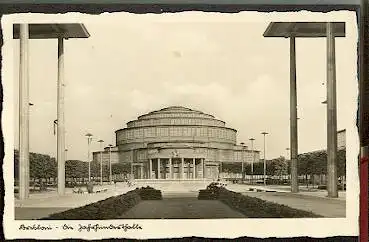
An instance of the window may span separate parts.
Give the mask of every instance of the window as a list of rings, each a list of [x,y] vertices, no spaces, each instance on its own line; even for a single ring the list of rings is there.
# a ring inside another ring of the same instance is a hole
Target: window
[[[176,136],[182,136],[182,129],[178,127],[175,127],[173,131],[173,135]]]
[[[169,129],[167,128],[163,128],[164,136],[169,136]]]
[[[200,136],[201,130],[201,128],[195,128],[196,133],[195,136]]]
[[[142,138],[143,133],[142,130],[143,129],[135,129],[134,132],[134,137],[137,138]]]
[[[145,137],[152,137],[156,135],[155,130],[156,132],[155,128],[146,128],[144,131]]]
[[[191,128],[186,128],[188,127],[184,128],[183,129],[183,136],[191,136]]]
[[[200,132],[200,136],[207,136],[207,128],[201,128]]]
[[[166,128],[157,128],[157,135],[161,137],[169,136],[168,135],[168,129]]]

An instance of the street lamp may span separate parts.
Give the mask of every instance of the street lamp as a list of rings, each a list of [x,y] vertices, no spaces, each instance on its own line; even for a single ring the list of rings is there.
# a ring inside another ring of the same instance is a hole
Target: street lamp
[[[289,159],[290,161],[290,148],[287,147],[286,150],[286,161],[288,162]],[[291,171],[288,171],[289,175],[288,174],[288,179],[291,179]]]
[[[263,132],[260,134],[263,134],[264,138],[264,176],[263,174],[264,178],[264,186],[266,186],[266,153],[265,138],[268,133],[267,132]]]
[[[286,160],[290,158],[288,158],[289,156],[289,154],[290,148],[286,148]]]
[[[254,153],[254,143],[255,139],[253,138],[248,139],[251,141],[251,147],[252,155],[251,170],[251,183],[253,183],[253,177],[254,169],[253,167],[255,158]]]
[[[243,142],[239,143],[242,145],[242,161],[241,162],[242,166],[241,171],[242,169],[242,184],[244,181],[244,158],[245,160],[244,155],[244,149],[245,147]]]
[[[108,147],[109,145],[109,180],[111,184],[112,182],[112,170],[111,155],[111,149],[113,145],[109,144]]]
[[[90,151],[90,146],[92,139],[92,137],[93,135],[89,133],[88,132],[85,136],[87,137],[87,154],[88,170],[88,180],[90,183],[91,179],[91,168]]]
[[[67,155],[68,149],[65,149],[65,159],[67,162]]]
[[[102,161],[102,148],[103,150],[102,146],[104,141],[102,140],[97,141],[100,143],[100,184],[103,185],[103,178],[102,174],[103,176]]]

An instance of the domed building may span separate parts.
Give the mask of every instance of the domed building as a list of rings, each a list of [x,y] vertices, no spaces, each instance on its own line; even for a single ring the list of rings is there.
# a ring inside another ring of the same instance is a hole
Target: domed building
[[[249,150],[247,146],[241,145],[237,145],[237,131],[226,126],[224,121],[217,119],[212,115],[180,106],[172,106],[155,111],[139,116],[137,120],[133,120],[127,123],[127,127],[116,131],[116,147],[111,148],[111,156],[112,162],[129,162],[132,166],[132,172],[135,179],[202,179],[207,178],[214,179],[218,178],[223,163],[239,163],[243,162],[251,163],[254,157],[254,162],[259,161],[259,151],[255,151]],[[109,160],[108,155],[109,150],[105,149],[103,153],[103,159],[105,163]],[[99,161],[99,152],[94,152],[94,160]]]

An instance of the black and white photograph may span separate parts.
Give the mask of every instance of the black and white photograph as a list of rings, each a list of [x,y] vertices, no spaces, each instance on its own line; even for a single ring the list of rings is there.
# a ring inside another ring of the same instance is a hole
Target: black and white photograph
[[[267,13],[246,11],[234,14],[195,12],[153,14],[109,13],[94,15],[76,13],[58,14],[11,14],[2,17],[4,43],[2,48],[4,99],[3,121],[5,146],[4,172],[5,190],[4,232],[7,238],[153,238],[193,236],[233,238],[239,236],[269,237],[274,236],[350,236],[358,234],[359,194],[358,164],[359,144],[356,120],[358,94],[357,61],[358,30],[355,11],[335,11],[324,13],[301,12]]]

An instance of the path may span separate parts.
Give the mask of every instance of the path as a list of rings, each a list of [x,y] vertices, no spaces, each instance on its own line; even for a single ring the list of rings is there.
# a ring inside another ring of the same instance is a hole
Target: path
[[[95,190],[106,188],[109,190],[107,192],[88,194],[81,194],[73,193],[71,189],[67,188],[65,195],[59,197],[56,191],[52,191],[48,192],[30,194],[29,199],[23,200],[15,199],[15,219],[19,220],[38,219],[42,218],[54,213],[60,212],[74,208],[79,207],[106,199],[106,198],[126,193],[130,190],[135,189],[135,187],[128,187],[124,184],[117,184],[116,188],[114,185],[95,186]]]
[[[303,192],[295,194],[288,192],[249,192],[247,186],[239,185],[232,185],[227,186],[227,189],[237,192],[241,193],[248,196],[255,197],[268,201],[286,205],[293,208],[312,212],[316,214],[321,215],[325,217],[346,217],[346,202],[343,195],[339,198],[329,198],[324,196],[322,192]],[[266,187],[270,188],[269,186]]]
[[[197,198],[186,197],[184,198],[175,198],[173,197],[160,200],[143,201],[125,213],[118,218],[125,219],[205,219],[228,218],[245,218],[245,216],[237,211],[233,210],[226,205],[219,201],[215,200],[197,200]]]
[[[293,208],[312,212],[319,215],[326,217],[336,218],[337,217],[346,217],[346,208],[345,201],[339,200],[329,200],[325,198],[287,193],[271,192],[244,192],[241,194],[249,196],[256,197],[268,201],[286,205]]]

